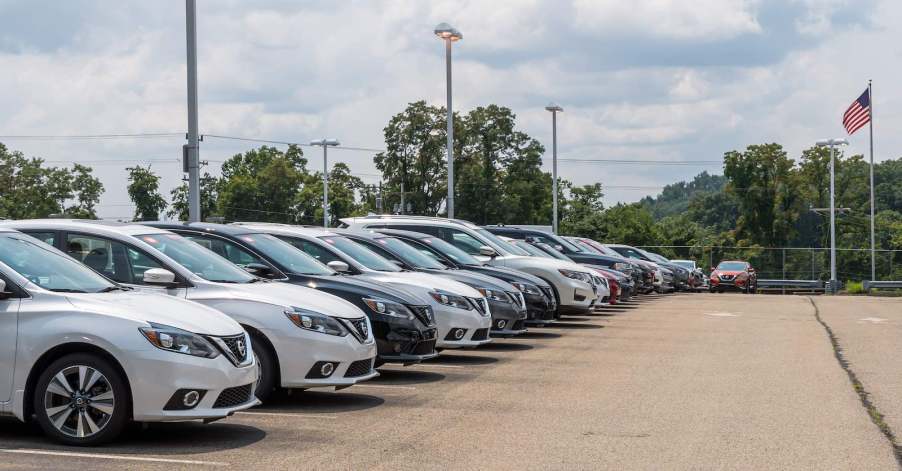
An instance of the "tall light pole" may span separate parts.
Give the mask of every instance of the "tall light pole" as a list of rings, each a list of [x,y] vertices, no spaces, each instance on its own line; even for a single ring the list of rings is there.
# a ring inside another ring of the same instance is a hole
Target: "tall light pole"
[[[329,146],[339,146],[340,142],[335,139],[321,139],[310,141],[310,146],[322,146],[323,150],[323,199],[322,203],[323,207],[323,227],[328,229],[329,225],[328,187],[328,178],[329,174],[328,169],[327,150]]]
[[[199,149],[197,75],[197,43],[196,20],[196,0],[186,0],[186,32],[187,54],[187,100],[188,122],[188,144],[184,148],[184,170],[187,170],[189,191],[188,198],[189,221],[196,222],[201,221],[199,178]]]
[[[460,32],[447,23],[441,23],[435,27],[434,34],[445,42],[446,50],[446,73],[447,107],[447,167],[448,179],[447,218],[454,218],[454,178],[453,155],[453,122],[452,99],[452,75],[451,57],[452,43],[461,40],[463,36]]]
[[[816,144],[821,147],[830,147],[830,229],[831,233],[830,238],[830,262],[831,266],[830,291],[835,294],[837,290],[838,286],[836,263],[836,238],[835,215],[836,211],[835,204],[835,147],[839,145],[848,145],[848,140],[839,138],[841,139],[832,139],[818,140]]]
[[[556,121],[556,116],[558,112],[563,112],[563,108],[553,102],[544,108],[552,114],[553,141],[552,145],[553,155],[553,189],[553,221],[552,228],[554,234],[558,234],[558,187],[557,164],[557,144]]]

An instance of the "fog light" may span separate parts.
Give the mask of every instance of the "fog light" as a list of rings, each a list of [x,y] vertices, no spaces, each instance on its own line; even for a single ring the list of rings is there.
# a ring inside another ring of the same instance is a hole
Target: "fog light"
[[[464,336],[465,334],[465,330],[460,328],[455,331],[454,336],[457,340],[461,340]]]
[[[196,406],[200,399],[200,393],[195,390],[191,390],[186,393],[183,397],[182,402],[184,406],[188,408],[192,408]]]
[[[323,364],[320,368],[320,372],[323,377],[329,377],[334,371],[334,367],[333,363],[328,362]]]
[[[497,323],[497,327],[500,329],[504,329],[507,324],[507,321],[505,320],[499,320]]]

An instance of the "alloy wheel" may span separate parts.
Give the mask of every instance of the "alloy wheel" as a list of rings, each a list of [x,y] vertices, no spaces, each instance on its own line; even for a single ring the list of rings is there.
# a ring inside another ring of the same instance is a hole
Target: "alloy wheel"
[[[46,415],[52,425],[65,436],[76,438],[87,438],[101,432],[109,423],[114,413],[116,401],[112,385],[105,375],[94,367],[83,365],[71,365],[55,374],[48,384],[44,393],[44,406]]]

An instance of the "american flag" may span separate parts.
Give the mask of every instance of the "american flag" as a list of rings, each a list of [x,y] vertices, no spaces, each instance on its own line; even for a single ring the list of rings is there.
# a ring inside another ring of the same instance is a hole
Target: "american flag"
[[[869,90],[865,90],[849,107],[845,112],[843,116],[843,124],[849,135],[854,133],[870,121],[870,101]]]

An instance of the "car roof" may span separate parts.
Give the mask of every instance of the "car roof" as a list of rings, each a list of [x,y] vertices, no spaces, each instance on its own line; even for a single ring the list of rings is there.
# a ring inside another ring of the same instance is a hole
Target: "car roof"
[[[326,228],[320,227],[298,226],[278,223],[242,222],[230,223],[235,226],[242,227],[250,231],[272,233],[288,235],[299,235],[311,237],[332,236],[341,235]]]
[[[469,221],[457,219],[452,219],[439,217],[408,215],[392,215],[385,214],[381,215],[370,215],[358,217],[341,218],[340,221],[346,224],[363,224],[368,222],[387,221],[400,221],[429,222],[437,224],[442,224],[462,226],[472,228],[479,228],[479,226]]]
[[[173,221],[169,222],[163,221],[158,222],[148,223],[151,227],[176,230],[181,229],[192,229],[206,232],[237,236],[250,234],[260,232],[252,230],[247,227],[236,225],[223,224],[203,222],[189,222]]]
[[[3,226],[20,230],[39,229],[65,230],[72,231],[83,231],[112,236],[117,235],[131,236],[158,233],[168,233],[169,231],[135,223],[127,223],[111,221],[80,219],[33,219],[29,220],[6,221],[0,222]]]
[[[374,228],[370,229],[382,234],[401,237],[405,237],[414,239],[437,238],[436,236],[429,234],[414,231],[395,229],[378,228]]]

